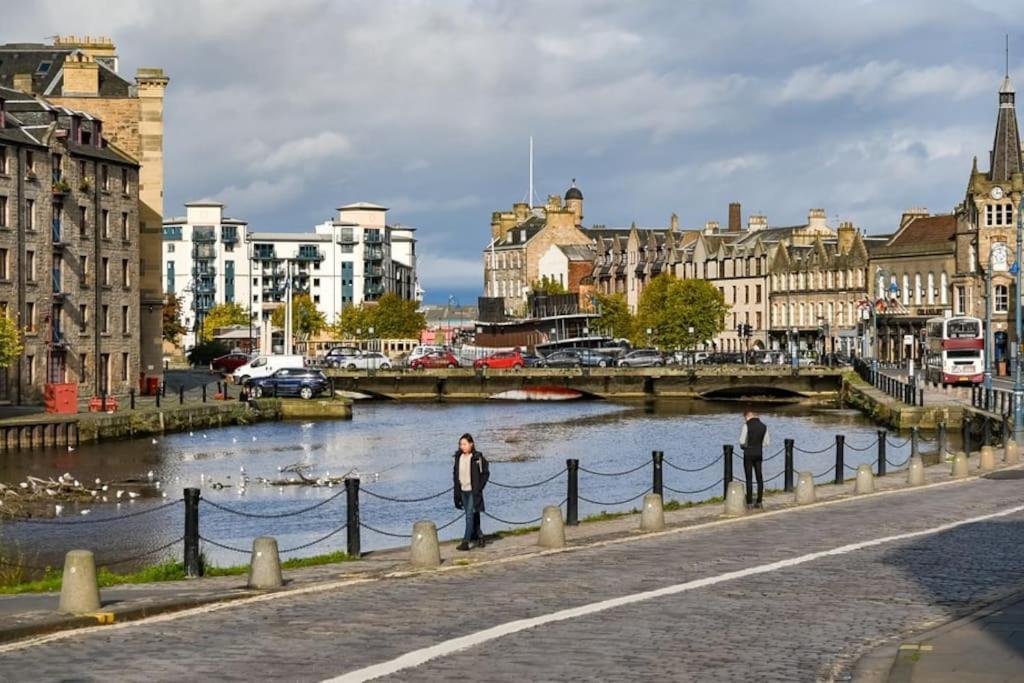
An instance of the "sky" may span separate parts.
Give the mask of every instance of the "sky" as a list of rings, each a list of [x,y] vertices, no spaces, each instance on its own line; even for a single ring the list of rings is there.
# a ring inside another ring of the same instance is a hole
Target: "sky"
[[[32,42],[67,33],[111,36],[118,47],[122,73],[131,76],[139,66],[162,66],[171,79],[165,107],[165,214],[182,215],[185,201],[214,197],[258,231],[309,231],[347,202],[368,201],[389,206],[388,221],[417,227],[420,280],[428,302],[474,303],[482,288],[482,251],[488,242],[491,211],[509,209],[528,195],[528,138],[534,136],[535,195],[563,194],[574,177],[584,195],[586,224],[665,226],[674,211],[684,227],[702,227],[707,220],[726,222],[728,202],[741,201],[744,216],[763,212],[773,226],[803,223],[810,207],[825,208],[831,224],[849,220],[868,233],[892,232],[907,207],[948,213],[963,197],[973,155],[986,169],[1004,64],[1004,35],[1009,34],[1011,76],[1024,87],[1024,16],[1013,3],[984,0],[830,1],[821,0],[682,2],[675,1],[427,2],[292,0],[133,2],[74,3],[40,0],[4,12],[0,42]]]

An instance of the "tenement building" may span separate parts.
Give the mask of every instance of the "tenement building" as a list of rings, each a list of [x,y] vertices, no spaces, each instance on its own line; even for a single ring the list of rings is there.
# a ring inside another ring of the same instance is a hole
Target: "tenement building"
[[[105,138],[103,122],[95,116],[0,86],[0,312],[16,320],[24,335],[24,355],[13,367],[0,371],[0,399],[21,403],[40,402],[46,383],[75,383],[84,395],[123,394],[139,383],[139,254],[138,163]]]
[[[138,235],[133,249],[137,255],[134,289],[138,292],[138,305],[132,314],[141,369],[147,375],[159,376],[162,372],[162,351],[161,232],[164,187],[163,170],[163,102],[168,79],[161,68],[139,68],[132,79],[119,73],[119,59],[115,44],[108,38],[59,36],[51,44],[19,43],[0,45],[0,85],[36,97],[43,97],[51,104],[87,113],[102,123],[102,137],[139,163],[139,180],[133,192],[138,197]]]

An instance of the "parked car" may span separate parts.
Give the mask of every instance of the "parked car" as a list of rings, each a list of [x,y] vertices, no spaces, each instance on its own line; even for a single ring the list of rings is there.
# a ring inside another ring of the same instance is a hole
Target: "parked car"
[[[416,358],[410,361],[409,367],[415,370],[445,368],[456,368],[461,367],[458,360],[450,351],[435,351]]]
[[[440,345],[425,345],[421,344],[416,346],[409,354],[407,359],[409,363],[410,367],[413,361],[433,353],[450,352],[452,347]]]
[[[541,367],[544,359],[541,355],[530,353],[522,353],[521,357],[524,363],[524,366],[528,368]]]
[[[362,354],[362,350],[357,347],[349,346],[332,347],[322,359],[323,366],[335,368],[344,367],[347,359],[358,356]]]
[[[380,352],[365,352],[359,355],[345,357],[341,360],[342,364],[340,367],[351,370],[356,369],[390,369],[392,366],[391,360],[384,354]]]
[[[608,367],[614,365],[614,359],[609,355],[593,349],[583,348],[572,349],[579,355],[582,366],[590,367]]]
[[[627,353],[617,361],[617,367],[657,367],[665,365],[666,359],[660,352],[655,349],[641,349]]]
[[[239,352],[233,352],[218,357],[212,360],[209,365],[209,369],[211,373],[229,374],[238,368],[250,362],[251,356],[247,354]]]
[[[261,355],[254,358],[249,362],[235,369],[232,373],[233,383],[241,385],[252,379],[267,377],[284,368],[304,368],[306,365],[304,357],[300,355]]]
[[[564,350],[552,352],[541,360],[540,367],[564,368],[569,367],[580,367],[583,363],[581,356],[576,350]]]
[[[501,351],[486,357],[478,359],[472,364],[475,369],[522,369],[526,364],[523,357],[519,351]]]
[[[252,398],[259,398],[263,396],[297,396],[307,400],[326,392],[329,387],[329,381],[321,370],[310,368],[282,368],[268,376],[251,379],[247,382],[246,386]]]

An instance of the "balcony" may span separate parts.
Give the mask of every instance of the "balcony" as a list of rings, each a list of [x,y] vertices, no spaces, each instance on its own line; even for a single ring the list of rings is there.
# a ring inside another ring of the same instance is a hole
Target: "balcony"
[[[193,267],[192,272],[193,277],[214,277],[216,274],[216,269],[213,265],[203,264],[198,266]]]
[[[212,244],[201,243],[203,244],[196,244],[194,248],[194,254],[193,258],[200,259],[211,259],[216,258],[217,254],[216,247]]]
[[[383,260],[383,250],[379,247],[368,247],[364,249],[364,259],[368,261],[378,261]]]
[[[384,269],[380,266],[366,266],[364,269],[364,277],[371,278],[379,278],[384,276]]]
[[[55,173],[51,186],[52,193],[55,198],[63,198],[70,192],[71,188],[67,181],[60,177],[58,173]]]
[[[366,244],[382,244],[383,240],[382,233],[378,230],[369,230],[364,232],[363,237],[363,242]]]
[[[237,226],[221,226],[221,238],[223,243],[234,243],[238,242]]]
[[[198,226],[193,229],[193,242],[212,242],[216,241],[215,227],[211,226]]]
[[[198,295],[203,295],[207,294],[211,295],[215,293],[215,283],[211,280],[201,280],[196,282],[195,287],[195,293]]]
[[[323,256],[316,245],[300,245],[297,256],[297,260],[302,261],[323,261]]]
[[[66,348],[69,344],[64,334],[60,328],[55,326],[52,330],[50,342],[52,347],[62,348]]]
[[[365,297],[370,298],[375,298],[381,296],[385,293],[385,289],[383,285],[379,284],[367,284],[364,289],[364,293]]]
[[[65,293],[62,288],[61,268],[52,268],[52,294],[55,300],[63,300]]]
[[[178,241],[182,240],[182,226],[164,226],[163,231],[163,241]]]
[[[59,218],[54,218],[52,221],[51,230],[53,246],[56,249],[62,249],[65,245],[63,239],[62,224]]]
[[[276,260],[274,245],[270,244],[255,244],[253,251],[253,258],[259,260]]]

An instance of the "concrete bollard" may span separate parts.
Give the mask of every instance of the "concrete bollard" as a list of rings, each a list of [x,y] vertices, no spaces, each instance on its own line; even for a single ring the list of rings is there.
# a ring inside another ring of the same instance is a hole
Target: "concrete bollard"
[[[283,581],[277,542],[274,537],[256,537],[253,542],[248,579],[248,587],[254,589],[270,589],[282,587]]]
[[[71,550],[66,553],[58,611],[62,613],[79,614],[94,612],[100,609],[101,605],[97,579],[94,555],[91,550]]]
[[[651,493],[644,496],[641,517],[641,530],[650,532],[663,530],[665,526],[662,496],[658,494]]]
[[[539,533],[538,543],[541,547],[550,548],[560,548],[565,546],[565,528],[560,506],[546,506],[543,511],[541,526]]]
[[[746,505],[745,490],[744,484],[737,481],[729,482],[725,503],[725,515],[730,516],[742,516],[747,514],[748,510]]]
[[[1005,464],[1010,465],[1015,465],[1020,463],[1020,452],[1017,444],[1015,440],[1011,439],[1007,441],[1005,453]]]
[[[803,471],[805,472],[799,472],[795,498],[797,504],[806,504],[815,502],[816,498],[814,478],[811,472]]]
[[[990,471],[995,469],[995,456],[994,449],[990,446],[985,445],[980,449],[979,462],[979,469],[986,471]]]
[[[961,451],[954,456],[951,473],[954,478],[963,478],[968,476],[969,472],[969,466],[968,459],[965,453]]]
[[[423,520],[415,523],[413,527],[412,538],[410,548],[410,564],[416,567],[430,568],[440,566],[441,558],[436,526],[432,521]]]
[[[874,475],[870,465],[866,464],[862,464],[858,466],[856,475],[855,494],[864,494],[874,492]]]
[[[920,456],[912,456],[909,461],[908,468],[908,483],[911,487],[925,484],[925,476],[923,460]]]

